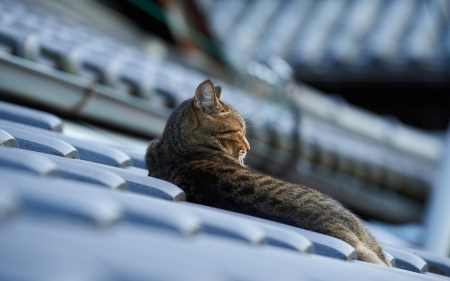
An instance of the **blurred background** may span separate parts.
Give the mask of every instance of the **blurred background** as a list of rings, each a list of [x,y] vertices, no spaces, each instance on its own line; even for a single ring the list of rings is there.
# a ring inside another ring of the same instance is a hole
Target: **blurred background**
[[[66,120],[65,133],[93,139],[100,142],[128,145],[130,150],[143,152],[150,141],[160,134],[172,109],[184,100],[193,96],[196,86],[208,78],[223,88],[223,99],[235,107],[248,122],[248,138],[252,149],[246,160],[251,167],[289,181],[308,185],[332,196],[363,218],[415,244],[447,255],[450,241],[450,222],[446,216],[450,196],[446,150],[446,133],[450,112],[450,28],[449,24],[450,2],[445,0],[161,0],[0,0],[0,99],[54,113]]]

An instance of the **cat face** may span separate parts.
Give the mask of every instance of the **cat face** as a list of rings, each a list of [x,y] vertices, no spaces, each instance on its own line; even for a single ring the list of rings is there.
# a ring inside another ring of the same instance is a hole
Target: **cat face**
[[[200,84],[197,89],[191,105],[191,120],[190,125],[192,126],[190,131],[195,135],[200,144],[218,149],[238,160],[243,167],[244,165],[243,160],[247,153],[250,149],[250,145],[245,137],[246,129],[245,121],[231,106],[220,100],[222,95],[222,91],[220,87],[215,87],[211,81],[207,80]]]

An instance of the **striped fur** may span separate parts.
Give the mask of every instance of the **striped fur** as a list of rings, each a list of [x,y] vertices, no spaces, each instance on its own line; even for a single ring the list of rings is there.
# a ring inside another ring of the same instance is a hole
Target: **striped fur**
[[[354,247],[358,253],[358,259],[382,265],[391,266],[384,256],[380,247],[358,218],[333,199],[306,186],[288,183],[246,168],[241,161],[250,148],[245,136],[245,122],[233,108],[220,100],[221,90],[219,86],[215,88],[211,81],[207,80],[198,86],[194,98],[185,101],[172,113],[161,136],[151,143],[146,153],[146,162],[150,176],[171,182],[184,190],[188,201],[263,218],[307,229],[342,239]]]

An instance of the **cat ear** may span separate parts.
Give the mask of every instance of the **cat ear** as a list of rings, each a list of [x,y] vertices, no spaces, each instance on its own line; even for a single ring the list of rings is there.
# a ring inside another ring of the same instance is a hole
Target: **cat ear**
[[[220,86],[216,86],[215,88],[215,92],[218,99],[220,100],[222,96],[222,88]]]
[[[199,85],[196,90],[194,100],[196,108],[197,107],[202,109],[206,112],[217,100],[217,99],[214,86],[212,82],[210,80],[206,80]]]

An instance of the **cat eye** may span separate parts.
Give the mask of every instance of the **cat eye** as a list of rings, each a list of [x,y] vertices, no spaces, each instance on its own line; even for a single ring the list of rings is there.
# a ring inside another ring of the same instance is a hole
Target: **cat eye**
[[[230,130],[221,132],[223,134],[232,134],[240,132],[240,130]]]

